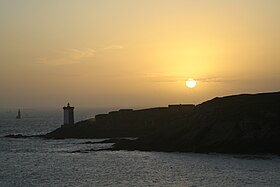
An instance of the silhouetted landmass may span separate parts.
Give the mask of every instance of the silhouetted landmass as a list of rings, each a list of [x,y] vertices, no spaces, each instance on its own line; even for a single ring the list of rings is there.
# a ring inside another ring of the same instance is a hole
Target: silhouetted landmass
[[[104,144],[113,143],[117,143],[127,140],[135,140],[135,138],[110,138],[112,139],[107,139],[100,141],[89,141],[81,143],[82,144]]]
[[[246,94],[213,99],[203,103],[195,107],[195,112],[191,115],[183,119],[175,120],[169,123],[168,128],[162,128],[158,131],[134,141],[128,140],[115,144],[113,150],[127,149],[125,150],[168,151],[191,152],[208,152],[231,153],[280,153],[280,92],[272,93],[249,95]]]
[[[164,124],[167,124],[176,119],[184,118],[194,111],[195,107],[194,105],[169,105],[168,107],[164,107],[147,109],[142,110],[122,109],[118,111],[113,111],[108,114],[104,114],[96,115],[95,119],[91,119],[79,122],[74,125],[65,125],[58,129],[45,135],[46,138],[64,139],[65,138],[104,138],[127,137],[140,137],[145,136],[149,134],[154,133],[158,130],[164,127]]]
[[[138,110],[124,109],[106,114],[97,115],[95,119],[91,119],[79,122],[71,126],[63,126],[45,135],[44,138],[112,138],[103,143],[114,143],[114,147],[109,150],[133,150],[183,152],[196,152],[243,153],[273,153],[280,154],[280,92],[275,93],[250,94],[245,94],[212,99],[196,106],[192,105],[170,105],[166,107]],[[122,139],[116,137],[139,137],[136,140]]]
[[[15,134],[9,134],[11,135],[7,135],[4,137],[13,138],[43,138],[46,136],[44,135],[29,135]]]

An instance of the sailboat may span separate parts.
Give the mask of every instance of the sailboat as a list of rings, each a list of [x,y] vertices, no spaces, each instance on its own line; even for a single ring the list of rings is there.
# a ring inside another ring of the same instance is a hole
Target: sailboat
[[[18,116],[17,114],[16,119],[21,119],[21,112],[19,108],[18,111]]]

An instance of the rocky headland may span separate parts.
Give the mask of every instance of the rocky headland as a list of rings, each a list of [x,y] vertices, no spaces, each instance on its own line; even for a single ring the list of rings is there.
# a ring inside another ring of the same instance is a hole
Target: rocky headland
[[[63,126],[41,137],[58,139],[67,138],[110,138],[105,142],[110,142],[114,144],[111,150],[130,150],[184,152],[196,152],[207,153],[211,152],[224,153],[267,153],[280,154],[280,91],[275,93],[245,94],[216,98],[197,105],[170,105],[166,107],[153,108],[141,110],[123,109],[106,114],[96,115],[95,118],[79,122],[74,125],[68,126]],[[122,139],[122,137],[137,137],[137,139]],[[20,135],[15,136],[22,138]]]
[[[224,153],[269,153],[280,154],[280,93],[270,93],[250,95],[246,94],[213,99],[196,106],[194,112],[184,118],[174,120],[166,125],[167,128],[161,128],[156,132],[132,141],[127,140],[120,143],[116,143],[113,149],[118,150],[124,149],[129,150],[163,151],[196,152],[207,153],[211,152]]]

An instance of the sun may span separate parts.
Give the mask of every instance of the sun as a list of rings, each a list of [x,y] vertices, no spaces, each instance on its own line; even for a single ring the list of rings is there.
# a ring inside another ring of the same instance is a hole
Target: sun
[[[189,88],[194,88],[196,85],[196,81],[194,79],[190,78],[186,81],[186,86]]]

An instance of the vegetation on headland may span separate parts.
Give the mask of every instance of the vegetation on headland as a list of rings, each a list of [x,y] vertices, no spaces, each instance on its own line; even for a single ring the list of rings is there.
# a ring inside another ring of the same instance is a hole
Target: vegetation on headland
[[[275,93],[249,94],[245,94],[212,99],[196,106],[192,105],[171,105],[168,107],[145,109],[146,110],[122,110],[96,116],[94,120],[87,120],[79,122],[72,126],[64,126],[43,136],[46,138],[105,138],[128,137],[139,137],[133,141],[124,139],[120,140],[112,139],[115,144],[111,150],[134,150],[157,151],[199,152],[240,153],[273,153],[280,154],[280,92]]]

